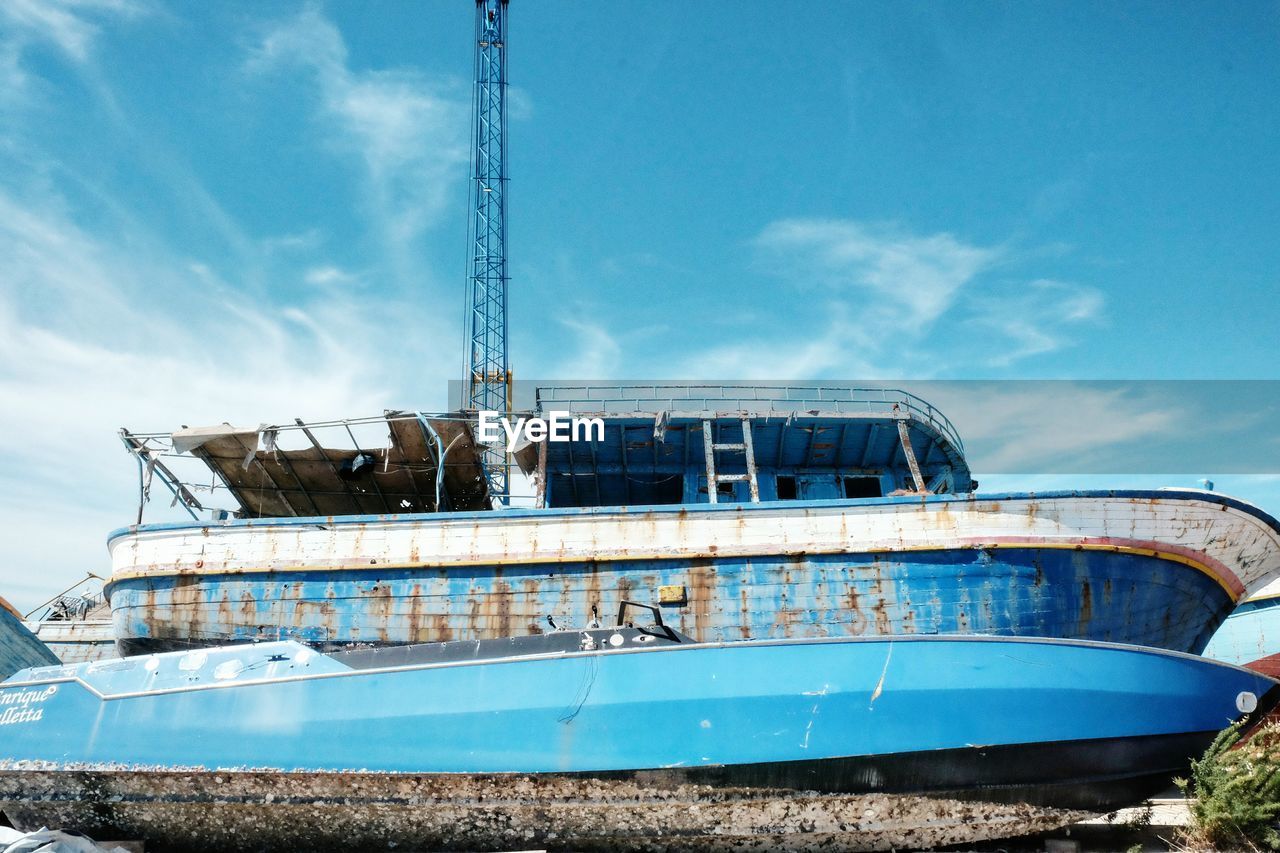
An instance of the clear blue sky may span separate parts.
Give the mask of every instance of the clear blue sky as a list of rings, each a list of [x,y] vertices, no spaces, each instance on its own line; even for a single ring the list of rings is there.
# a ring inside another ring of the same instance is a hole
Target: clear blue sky
[[[512,2],[511,246],[513,362],[518,376],[720,378],[1280,378],[1280,2],[1164,3]],[[24,604],[84,570],[105,570],[104,533],[129,520],[134,475],[113,430],[375,413],[385,406],[443,406],[445,380],[459,375],[473,6],[468,2],[166,4],[144,0],[6,0],[0,7],[0,503],[6,540],[24,542],[0,556],[0,591]],[[1280,484],[1236,479],[1225,485],[1280,512]]]

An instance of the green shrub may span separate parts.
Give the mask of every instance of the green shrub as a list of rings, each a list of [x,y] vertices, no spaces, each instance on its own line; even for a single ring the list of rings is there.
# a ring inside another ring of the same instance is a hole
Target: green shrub
[[[1174,780],[1186,795],[1195,799],[1190,802],[1191,824],[1183,831],[1183,841],[1192,849],[1280,851],[1280,723],[1270,723],[1260,727],[1245,742],[1240,744],[1243,721],[1225,730],[1217,737],[1201,759],[1192,762],[1189,780]]]

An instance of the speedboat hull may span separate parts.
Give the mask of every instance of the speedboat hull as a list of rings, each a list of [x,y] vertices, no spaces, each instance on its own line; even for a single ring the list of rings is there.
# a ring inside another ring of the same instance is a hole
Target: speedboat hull
[[[799,850],[823,842],[878,847],[951,843],[1046,828],[1140,800],[1163,786],[1244,710],[1274,702],[1276,682],[1249,671],[1182,654],[1096,643],[979,637],[764,641],[702,645],[656,631],[605,629],[547,636],[562,645],[552,651],[485,657],[473,642],[323,655],[294,642],[229,647],[24,671],[0,686],[0,705],[17,710],[0,730],[0,808],[15,822],[140,835],[161,846],[190,850],[239,836],[250,847],[288,846],[290,828],[340,833],[361,815],[360,846],[499,848],[519,842],[570,847],[721,846],[764,834]],[[195,829],[212,823],[226,827],[203,841]],[[277,797],[294,808],[257,808]]]
[[[662,604],[668,622],[699,641],[948,633],[1039,636],[1127,643],[1198,653],[1239,599],[1280,571],[1280,524],[1253,505],[1207,492],[1150,491],[970,496],[937,495],[857,500],[250,520],[194,525],[150,525],[119,530],[110,540],[114,573],[108,589],[118,643],[128,654],[252,640],[294,639],[323,648],[493,638],[590,624],[630,598]]]

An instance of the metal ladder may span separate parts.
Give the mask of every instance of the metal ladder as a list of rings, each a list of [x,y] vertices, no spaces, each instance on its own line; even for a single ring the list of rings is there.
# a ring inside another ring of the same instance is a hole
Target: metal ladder
[[[718,484],[728,482],[745,482],[749,483],[750,501],[754,503],[760,502],[756,465],[749,417],[741,417],[743,439],[742,443],[715,443],[714,423],[706,418],[702,422],[709,503],[718,503]],[[715,456],[716,452],[741,452],[745,459],[747,474],[717,474]]]

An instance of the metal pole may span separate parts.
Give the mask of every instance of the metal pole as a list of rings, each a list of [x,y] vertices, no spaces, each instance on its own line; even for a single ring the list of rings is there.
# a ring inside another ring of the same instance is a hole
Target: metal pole
[[[506,193],[508,180],[506,168],[506,34],[507,0],[476,0],[476,33],[474,122],[474,177],[470,229],[472,252],[468,286],[467,346],[468,361],[463,408],[474,411],[508,412],[510,398],[507,341],[508,280],[506,250]],[[483,446],[481,458],[492,502],[505,504],[509,498],[508,461],[505,450]]]

